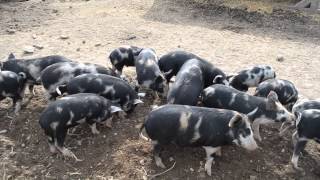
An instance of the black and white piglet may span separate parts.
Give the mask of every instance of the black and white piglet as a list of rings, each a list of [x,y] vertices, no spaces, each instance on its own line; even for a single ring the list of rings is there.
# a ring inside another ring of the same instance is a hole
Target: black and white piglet
[[[23,72],[26,74],[27,79],[27,83],[29,87],[30,92],[34,95],[33,87],[40,84],[39,79],[41,75],[41,72],[47,67],[53,64],[64,62],[68,62],[72,61],[62,56],[55,55],[51,56],[47,56],[38,58],[28,59],[16,59],[14,55],[11,53],[6,61],[2,62],[2,68],[3,70],[12,71],[16,73]]]
[[[126,66],[135,66],[135,61],[140,53],[143,49],[135,46],[122,46],[124,47],[120,47],[114,50],[110,53],[109,58],[113,67],[113,70],[116,70],[120,73],[118,74],[122,74],[123,67]]]
[[[253,123],[254,136],[260,141],[262,140],[259,131],[260,124],[267,124],[277,122],[293,122],[295,118],[293,114],[288,111],[279,101],[276,92],[272,91],[268,94],[267,98],[252,96],[246,93],[237,90],[231,87],[216,84],[204,89],[202,96],[202,101],[205,107],[209,107],[227,109],[234,110],[246,114]]]
[[[229,79],[230,85],[236,89],[242,91],[248,91],[248,88],[251,87],[255,87],[264,80],[271,79],[275,78],[276,76],[274,69],[270,66],[264,65],[257,65],[259,66],[255,66],[250,69],[240,71],[239,73],[233,76],[228,77]]]
[[[177,75],[176,78],[175,82],[170,86],[167,97],[167,102],[171,104],[191,105],[195,106],[197,103],[200,95],[203,89],[204,84],[203,75],[201,68],[201,62],[199,60],[195,59],[191,59],[182,66]]]
[[[227,78],[224,72],[207,61],[194,54],[188,52],[182,51],[175,51],[171,52],[167,53],[169,54],[164,55],[160,58],[158,63],[161,70],[165,74],[165,78],[169,84],[171,78],[176,75],[184,64],[188,61],[192,59],[198,59],[201,63],[201,67],[203,75],[204,86],[207,87],[213,84],[223,84],[228,85],[229,83],[226,78]]]
[[[157,55],[156,55],[154,50],[149,48],[146,48],[141,51],[136,60],[135,63],[138,84],[143,87],[150,89],[156,92],[162,93],[165,91],[166,83],[162,73],[159,68]]]
[[[141,133],[144,127],[147,134],[153,142],[154,148],[154,157],[157,166],[164,168],[165,167],[160,156],[160,152],[163,146],[174,143],[180,146],[202,147],[205,149],[207,157],[205,165],[205,169],[208,175],[211,176],[211,167],[214,159],[213,154],[221,155],[221,146],[229,145],[234,143],[248,150],[255,150],[257,147],[256,141],[254,140],[253,135],[248,118],[247,116],[234,111],[228,110],[192,106],[180,105],[163,105],[151,111],[147,117],[140,131],[140,136],[146,138]]]
[[[79,75],[84,74],[93,73],[105,74],[119,77],[119,75],[117,74],[112,70],[99,65],[88,63],[87,63],[65,62],[64,63],[60,63],[54,64],[48,67],[42,71],[41,76],[41,81],[44,87],[47,92],[47,98],[50,100],[55,100],[55,98],[59,96],[56,91],[56,90],[58,86],[67,84],[71,79]]]
[[[64,143],[67,132],[69,128],[73,127],[85,122],[89,124],[93,134],[99,134],[99,132],[96,128],[96,123],[111,123],[112,113],[122,110],[118,107],[112,106],[110,101],[103,97],[98,95],[87,93],[81,93],[79,94],[71,95],[63,97],[55,102],[50,103],[46,109],[41,113],[39,122],[41,127],[44,131],[48,139],[51,153],[55,153],[57,148],[64,156],[74,157],[77,160],[79,160],[71,151],[64,147]]]
[[[191,59],[201,59],[201,58],[191,53],[183,51],[172,51],[160,57],[158,64],[161,71],[164,72],[167,82],[169,83],[172,77],[177,75],[177,74],[184,63]]]
[[[15,72],[7,71],[0,71],[0,101],[6,98],[6,97],[10,97],[13,101],[14,113],[17,114],[20,110],[23,97],[24,90],[26,85],[26,74],[22,72],[21,72],[17,74]]]
[[[301,112],[298,112],[298,117],[296,123],[296,130],[292,136],[292,140],[294,148],[293,153],[291,160],[291,162],[294,168],[298,170],[302,170],[303,169],[298,167],[298,159],[300,155],[300,154],[304,149],[306,145],[309,140],[314,140],[318,143],[320,143],[320,110],[318,109],[309,109]]]
[[[291,111],[293,106],[296,102],[298,99],[298,92],[293,83],[287,80],[277,79],[268,79],[268,80],[261,82],[257,87],[254,94],[256,96],[263,97],[267,97],[267,95],[271,92],[269,91],[273,91],[277,93],[280,103],[284,105],[289,111]]]
[[[108,99],[112,102],[120,105],[124,111],[129,113],[133,111],[136,105],[140,103],[143,103],[139,98],[137,94],[133,88],[127,82],[115,77],[103,74],[84,74],[76,77],[72,79],[65,85],[60,86],[57,88],[57,92],[60,96],[65,92],[69,94],[86,93],[91,93],[98,94]]]
[[[293,106],[292,111],[294,114],[301,112],[300,113],[305,110],[312,109],[316,109],[320,110],[320,99],[308,100],[310,99],[300,99],[302,100],[298,100]]]

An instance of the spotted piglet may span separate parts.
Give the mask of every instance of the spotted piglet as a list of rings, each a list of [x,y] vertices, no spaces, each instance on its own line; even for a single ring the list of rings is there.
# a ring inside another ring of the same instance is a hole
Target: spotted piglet
[[[73,152],[64,147],[64,143],[67,132],[69,128],[73,127],[85,122],[89,125],[91,129],[93,134],[99,134],[99,132],[96,128],[96,123],[102,123],[105,121],[111,121],[112,113],[119,111],[121,111],[121,109],[115,106],[112,106],[110,101],[101,96],[93,94],[87,93],[78,94],[66,96],[54,102],[50,103],[46,109],[41,113],[39,123],[48,138],[51,153],[55,153],[57,149],[65,156],[72,157],[79,160]]]
[[[141,51],[135,62],[135,63],[138,85],[152,90],[155,94],[156,99],[158,99],[158,92],[160,93],[164,93],[166,86],[166,82],[164,77],[158,66],[158,60],[157,55],[156,55],[154,50],[149,48],[146,48]]]
[[[230,85],[236,89],[242,91],[248,91],[249,87],[255,87],[260,83],[268,79],[272,79],[276,77],[276,76],[275,72],[271,66],[263,65],[257,65],[259,66],[255,66],[250,69],[245,70],[241,71],[237,74],[233,76],[228,77],[229,79]]]
[[[34,95],[34,85],[40,85],[41,83],[40,79],[41,73],[45,68],[53,64],[64,62],[68,62],[72,61],[62,56],[55,55],[51,56],[47,56],[38,58],[28,59],[18,59],[11,53],[6,61],[2,62],[2,70],[12,71],[16,73],[22,72],[26,73],[27,83],[29,87],[29,91],[33,93],[31,94]]]
[[[279,102],[277,94],[273,90],[268,94],[267,98],[252,96],[246,93],[237,90],[231,87],[216,84],[204,89],[202,96],[202,100],[203,104],[207,107],[227,109],[234,110],[247,115],[253,123],[254,136],[260,141],[262,140],[259,131],[260,124],[268,124],[278,122],[285,122],[292,123],[295,119],[294,115],[290,112]]]
[[[177,75],[175,82],[170,86],[167,97],[167,102],[171,104],[192,105],[194,106],[198,104],[199,97],[203,89],[204,83],[203,75],[200,62],[196,59],[191,59],[183,65]]]
[[[55,100],[59,95],[56,90],[59,86],[67,84],[71,79],[82,74],[93,74],[97,73],[101,74],[105,74],[119,77],[119,75],[117,74],[112,70],[99,65],[88,63],[64,62],[66,63],[60,63],[54,64],[48,67],[42,71],[41,76],[41,81],[46,91],[48,100]]]
[[[188,52],[182,51],[172,51],[165,55],[164,55],[160,58],[158,63],[161,71],[165,73],[164,74],[168,83],[170,82],[170,79],[178,73],[185,63],[192,59],[197,59],[199,62],[203,76],[204,87],[207,87],[213,84],[220,84],[229,85],[229,82],[227,81],[227,77],[224,72],[220,69],[212,65],[211,63],[204,59],[199,57],[194,54]]]
[[[206,157],[205,170],[210,177],[211,175],[211,168],[214,158],[213,154],[221,155],[221,146],[230,145],[234,143],[248,150],[255,150],[257,147],[256,141],[254,140],[252,130],[247,116],[234,111],[228,110],[191,106],[181,105],[164,105],[155,109],[150,112],[140,130],[140,136],[145,139],[149,139],[143,135],[142,132],[144,128],[151,141],[152,139],[154,150],[154,157],[157,167],[166,168],[160,157],[161,149],[166,145],[173,143],[183,147],[203,147],[206,152]]]
[[[110,53],[109,58],[111,62],[113,69],[114,70],[116,70],[120,73],[118,74],[122,74],[123,67],[126,66],[135,66],[135,61],[137,58],[139,54],[143,49],[135,46],[122,46],[124,47],[120,47],[114,50]]]
[[[13,101],[14,113],[17,114],[20,110],[23,97],[24,90],[26,85],[26,74],[22,72],[21,72],[17,74],[13,72],[9,71],[0,71],[0,101],[6,98],[6,97],[10,97]]]
[[[304,149],[306,145],[309,140],[313,140],[317,142],[318,143],[320,143],[320,110],[318,109],[310,109],[299,112],[298,111],[297,118],[298,116],[296,123],[296,130],[292,136],[293,148],[294,146],[293,154],[291,160],[291,162],[294,168],[301,171],[304,169],[298,167],[298,161],[300,154]]]
[[[296,102],[298,99],[298,92],[293,83],[289,81],[280,79],[271,79],[264,81],[258,85],[255,91],[254,95],[256,96],[263,97],[267,97],[267,95],[271,92],[269,91],[273,91],[277,93],[280,103],[284,105],[289,111],[291,111],[293,106]]]
[[[119,104],[125,112],[129,113],[133,111],[137,104],[143,103],[139,98],[137,94],[133,88],[125,81],[119,78],[114,77],[109,75],[101,74],[84,74],[76,77],[72,79],[65,85],[59,86],[57,90],[60,95],[66,92],[67,94],[88,93],[92,93],[100,95],[108,99],[115,104]]]

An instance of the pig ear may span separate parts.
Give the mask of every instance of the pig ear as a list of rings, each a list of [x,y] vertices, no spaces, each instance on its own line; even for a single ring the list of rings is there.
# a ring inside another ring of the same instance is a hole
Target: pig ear
[[[169,74],[174,70],[172,69],[171,69],[168,71],[163,73],[164,75],[165,76]]]
[[[18,74],[20,78],[25,79],[26,79],[26,74],[23,72],[19,72]]]
[[[145,103],[143,101],[139,99],[135,99],[133,103],[134,105],[139,104]]]
[[[222,75],[218,75],[214,78],[213,83],[216,84],[221,84],[223,81],[223,76]]]
[[[229,122],[228,126],[231,128],[233,128],[235,125],[236,124],[240,122],[243,118],[241,114],[237,113],[237,114],[233,116],[231,120]]]
[[[119,107],[115,106],[111,106],[111,113],[120,112],[124,111]]]
[[[158,75],[155,80],[156,83],[162,83],[163,82],[165,78],[161,75]]]
[[[15,60],[16,59],[14,54],[12,53],[10,53],[7,60]]]
[[[273,91],[270,91],[270,92],[267,97],[267,109],[275,109],[276,107],[276,102],[280,101],[278,99],[278,98],[277,94]]]

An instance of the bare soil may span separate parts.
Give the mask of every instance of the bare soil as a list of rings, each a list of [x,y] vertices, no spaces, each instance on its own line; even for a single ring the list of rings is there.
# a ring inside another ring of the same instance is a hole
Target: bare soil
[[[0,58],[4,60],[11,51],[19,57],[29,58],[55,54],[62,55],[81,62],[90,62],[110,66],[107,56],[112,49],[125,44],[154,48],[160,56],[172,50],[181,49],[195,53],[205,58],[228,73],[236,72],[251,65],[260,64],[270,64],[276,69],[278,77],[294,82],[301,94],[309,98],[320,98],[320,43],[320,27],[317,15],[309,15],[284,9],[279,9],[269,13],[249,10],[243,6],[235,8],[224,4],[205,4],[208,2],[173,0],[134,0],[130,1],[116,0],[78,1],[31,0],[23,2],[0,2]],[[138,107],[134,113],[123,119],[115,119],[113,129],[98,127],[102,134],[96,136],[92,135],[87,125],[78,126],[67,138],[65,145],[84,161],[79,162],[57,155],[51,155],[43,132],[38,123],[39,115],[47,104],[43,96],[42,87],[37,87],[37,94],[21,112],[18,117],[11,118],[7,116],[6,111],[11,103],[8,99],[0,103],[0,129],[9,131],[0,135],[0,177],[6,179],[144,179],[163,170],[156,167],[152,157],[152,148],[150,143],[138,138],[138,129],[151,108],[152,102],[150,98],[144,100],[145,104]],[[157,179],[307,179],[320,179],[320,155],[316,144],[312,143],[308,144],[306,151],[299,161],[301,167],[305,170],[305,175],[292,170],[289,163],[292,152],[291,137],[292,132],[288,132],[284,137],[280,138],[277,131],[278,125],[262,127],[263,142],[259,143],[260,149],[253,152],[248,152],[236,146],[224,147],[222,157],[217,157],[216,162],[212,167],[213,175],[209,178],[204,171],[205,154],[202,148],[180,148],[172,146],[165,150],[162,155],[165,164],[169,167],[176,161],[176,167]],[[24,46],[43,46],[43,49],[36,49],[32,55],[23,54]],[[127,68],[125,74],[135,77],[134,68]],[[284,57],[284,62],[276,61],[277,57]],[[70,37],[62,41],[61,35]],[[175,161],[169,161],[171,156]]]

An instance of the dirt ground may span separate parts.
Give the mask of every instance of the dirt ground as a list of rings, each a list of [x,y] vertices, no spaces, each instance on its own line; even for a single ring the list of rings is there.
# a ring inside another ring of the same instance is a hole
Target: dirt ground
[[[108,65],[107,56],[111,50],[122,45],[133,45],[153,48],[161,55],[172,50],[181,49],[195,53],[207,59],[228,73],[236,72],[251,65],[260,64],[270,64],[276,69],[278,77],[294,82],[301,94],[309,98],[320,98],[320,26],[314,14],[306,16],[281,10],[277,10],[267,15],[254,11],[247,12],[245,8],[231,9],[227,6],[205,5],[196,1],[168,0],[133,0],[129,1],[119,0],[75,1],[31,0],[24,2],[0,2],[0,59],[4,59],[11,51],[18,57],[28,58],[56,54],[63,55],[77,61]],[[87,125],[80,126],[68,136],[65,144],[83,161],[79,162],[56,155],[51,155],[43,132],[38,125],[39,114],[46,106],[42,88],[37,87],[37,94],[15,119],[6,116],[6,110],[10,104],[9,100],[2,101],[0,105],[0,130],[8,130],[0,135],[0,175],[2,179],[145,179],[151,175],[164,171],[155,166],[152,156],[151,144],[138,138],[138,129],[152,105],[150,98],[145,99],[145,104],[139,106],[133,114],[124,119],[115,119],[113,129],[98,127],[101,132],[98,136],[92,135]],[[288,164],[292,153],[291,132],[280,138],[277,133],[278,125],[262,127],[263,142],[259,143],[260,149],[250,153],[236,146],[224,147],[222,157],[218,157],[212,168],[213,175],[209,178],[204,171],[205,153],[203,149],[179,148],[172,146],[165,150],[162,155],[165,164],[169,167],[176,161],[175,168],[157,179],[248,179],[252,180],[263,179],[320,179],[320,158],[319,151],[314,143],[310,143],[299,163],[305,171],[305,175],[294,172]],[[23,54],[24,47],[33,45],[42,46],[42,50],[36,48],[32,55]],[[134,77],[134,68],[127,68],[125,74]],[[284,61],[280,62],[275,59],[283,57]],[[60,36],[69,36],[64,41]]]

